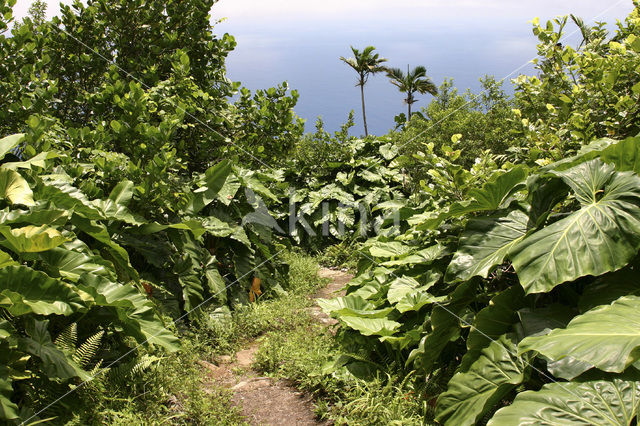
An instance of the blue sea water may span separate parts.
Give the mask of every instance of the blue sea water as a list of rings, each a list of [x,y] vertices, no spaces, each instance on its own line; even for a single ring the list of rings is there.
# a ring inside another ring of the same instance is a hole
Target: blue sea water
[[[252,2],[244,0],[224,0],[213,9],[214,18],[225,16],[226,20],[216,26],[216,32],[227,32],[235,36],[238,46],[227,60],[228,76],[253,90],[270,87],[286,81],[301,94],[295,112],[306,121],[306,131],[312,130],[316,118],[321,115],[328,129],[334,130],[345,121],[351,109],[356,112],[356,126],[351,133],[358,135],[363,133],[359,88],[355,87],[356,73],[339,60],[339,56],[351,56],[350,45],[360,48],[373,44],[381,55],[389,59],[389,65],[406,69],[407,65],[424,65],[433,81],[438,85],[446,78],[453,78],[457,88],[479,92],[479,78],[487,73],[505,81],[505,90],[512,91],[510,79],[522,73],[529,75],[535,73],[531,60],[536,56],[536,37],[532,35],[530,20],[539,15],[543,21],[568,12],[583,16],[587,22],[598,13],[601,21],[614,22],[625,17],[632,8],[631,1],[620,2],[567,0],[556,2],[523,0],[518,6],[503,0],[494,0],[496,10],[490,14],[474,13],[475,9],[455,6],[466,2],[456,0],[449,3],[455,8],[432,16],[423,8],[416,8],[416,15],[411,14],[411,8],[392,16],[377,16],[374,9],[367,11],[366,19],[359,20],[357,16],[304,15],[287,18],[287,11],[268,10],[269,14],[252,11]],[[365,89],[369,133],[382,135],[393,127],[395,115],[406,111],[402,94],[381,74],[371,78]],[[431,97],[425,94],[415,106],[414,110],[427,105]],[[273,2],[274,8],[286,6],[287,0]],[[511,7],[504,15],[500,13],[500,4]],[[575,33],[566,40],[575,43],[579,35]],[[536,9],[541,3],[545,10]]]

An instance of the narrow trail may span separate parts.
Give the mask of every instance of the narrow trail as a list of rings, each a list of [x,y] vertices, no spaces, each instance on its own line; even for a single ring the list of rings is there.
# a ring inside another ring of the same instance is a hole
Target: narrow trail
[[[255,355],[260,346],[260,342],[254,339],[245,348],[237,352],[234,357],[228,356],[218,358],[218,365],[205,361],[200,361],[201,366],[207,370],[207,382],[221,384],[233,391],[233,402],[241,411],[247,422],[252,425],[286,426],[293,425],[299,426],[328,424],[316,420],[311,397],[300,391],[285,381],[262,376],[252,368]],[[327,278],[331,280],[327,285],[309,297],[313,300],[338,296],[341,289],[353,277],[347,273],[337,270],[322,268],[319,272],[320,278]],[[315,302],[307,311],[320,323],[329,328],[338,322],[326,315]]]

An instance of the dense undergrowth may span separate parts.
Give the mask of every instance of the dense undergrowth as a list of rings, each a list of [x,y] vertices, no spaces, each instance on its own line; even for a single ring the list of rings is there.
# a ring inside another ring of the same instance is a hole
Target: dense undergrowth
[[[194,360],[235,351],[245,340],[263,336],[257,364],[264,372],[291,379],[317,396],[319,414],[340,423],[440,422],[445,424],[590,423],[630,424],[637,416],[640,397],[637,274],[640,239],[640,125],[640,6],[610,35],[601,22],[588,27],[577,17],[560,17],[544,25],[534,20],[533,31],[538,40],[537,76],[518,76],[512,98],[490,77],[484,77],[482,94],[460,93],[446,80],[431,104],[385,136],[359,138],[349,135],[353,118],[331,135],[319,119],[315,133],[302,135],[303,123],[292,111],[298,96],[285,85],[252,93],[226,78],[224,60],[236,43],[231,35],[215,36],[209,14],[214,0],[91,0],[68,7],[49,22],[39,12],[8,29],[14,0],[0,0],[0,273],[0,419],[14,423],[41,421],[87,423],[182,423],[241,422],[223,389],[203,393]],[[287,253],[293,245],[320,255],[320,262],[357,271],[345,297],[321,302],[325,310],[341,322],[335,338],[304,315],[308,293],[318,285],[311,259]],[[565,45],[563,35],[572,24],[583,34],[579,46]]]

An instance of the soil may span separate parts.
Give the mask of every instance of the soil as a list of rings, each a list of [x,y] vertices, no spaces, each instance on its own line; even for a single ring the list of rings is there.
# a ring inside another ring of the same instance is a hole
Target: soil
[[[207,382],[222,385],[232,390],[233,394],[232,400],[235,405],[239,407],[247,422],[252,425],[287,426],[297,425],[301,426],[327,424],[317,420],[315,416],[312,398],[284,381],[262,376],[251,368],[254,360],[254,356],[260,345],[259,341],[252,341],[242,350],[236,353],[234,357],[221,357],[217,359],[218,365],[204,361],[199,362],[206,371]],[[344,271],[323,268],[319,272],[319,277],[331,279],[328,285],[311,296],[312,299],[329,298],[339,296],[340,289],[353,277]],[[328,316],[315,304],[308,309],[312,316],[320,323],[332,328],[338,322]]]

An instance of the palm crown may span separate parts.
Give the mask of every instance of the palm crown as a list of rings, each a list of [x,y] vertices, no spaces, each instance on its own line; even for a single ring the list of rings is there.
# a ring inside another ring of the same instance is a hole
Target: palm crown
[[[356,86],[360,86],[361,93],[363,116],[365,135],[368,135],[364,97],[364,86],[367,82],[369,77],[374,74],[388,70],[382,64],[387,61],[385,58],[380,57],[378,53],[374,53],[376,47],[372,46],[367,47],[361,52],[352,46],[351,47],[354,57],[346,58],[341,56],[340,59],[352,68],[358,73],[358,79]]]
[[[394,85],[403,93],[407,93],[407,96],[404,100],[408,107],[408,119],[411,119],[411,105],[418,100],[414,97],[415,93],[423,94],[428,93],[433,95],[437,95],[437,87],[426,74],[426,68],[423,66],[418,66],[410,71],[408,66],[406,75],[400,68],[391,68],[387,69],[387,75],[393,85]]]

